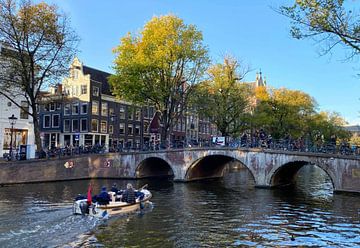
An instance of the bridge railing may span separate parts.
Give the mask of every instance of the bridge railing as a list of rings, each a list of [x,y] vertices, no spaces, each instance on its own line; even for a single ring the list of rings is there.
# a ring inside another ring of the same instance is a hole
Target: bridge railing
[[[260,139],[261,140],[247,141],[234,141],[225,146],[221,146],[211,143],[207,143],[191,144],[179,146],[179,145],[166,146],[161,144],[154,146],[145,146],[140,149],[132,147],[115,147],[107,148],[99,145],[84,147],[85,146],[75,147],[54,148],[44,151],[38,152],[36,158],[41,159],[51,159],[71,157],[88,154],[119,153],[153,151],[175,150],[187,148],[216,148],[214,147],[221,148],[259,148],[271,150],[294,151],[298,152],[315,153],[336,154],[354,156],[360,156],[360,147],[356,146],[351,146],[345,143],[341,144],[327,143],[306,143],[299,140],[290,140],[282,139],[278,140]],[[13,160],[17,159],[20,156],[14,156]],[[5,153],[4,158],[7,158]]]

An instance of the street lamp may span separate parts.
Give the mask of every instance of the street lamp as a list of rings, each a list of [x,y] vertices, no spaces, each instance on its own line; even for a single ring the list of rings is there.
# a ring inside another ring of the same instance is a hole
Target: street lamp
[[[8,117],[10,125],[11,125],[11,131],[10,146],[10,160],[12,160],[12,150],[13,136],[14,126],[16,123],[17,117],[13,116],[15,115],[13,113],[11,117]]]

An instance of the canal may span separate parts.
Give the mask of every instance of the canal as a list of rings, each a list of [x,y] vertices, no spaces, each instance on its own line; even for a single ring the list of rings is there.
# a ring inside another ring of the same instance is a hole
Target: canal
[[[170,180],[146,180],[132,181],[138,188],[147,182],[153,194],[153,207],[142,212],[103,220],[88,217],[72,215],[72,200],[79,193],[85,193],[90,182],[86,180],[65,182],[13,185],[0,188],[0,247],[207,247],[276,246],[360,247],[360,195],[340,195],[332,193],[332,184],[329,178],[321,169],[311,165],[302,167],[296,178],[296,184],[291,187],[275,189],[256,189],[251,174],[244,168],[229,169],[224,178],[217,180],[210,180],[187,183],[174,183]],[[129,180],[91,180],[94,189],[100,189],[102,185],[110,186],[115,182],[120,186],[124,187]]]

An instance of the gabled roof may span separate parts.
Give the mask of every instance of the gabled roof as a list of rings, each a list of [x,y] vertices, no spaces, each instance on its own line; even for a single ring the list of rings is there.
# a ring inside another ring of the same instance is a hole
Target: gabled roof
[[[110,89],[110,85],[108,81],[108,77],[112,75],[111,74],[106,72],[95,69],[87,66],[83,66],[83,74],[86,75],[90,75],[90,80],[96,81],[101,83],[101,93],[103,94],[112,95],[112,93]]]

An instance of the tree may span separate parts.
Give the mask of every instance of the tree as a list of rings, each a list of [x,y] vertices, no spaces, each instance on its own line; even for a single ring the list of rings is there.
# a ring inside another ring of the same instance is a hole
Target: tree
[[[344,127],[347,123],[338,113],[334,112],[329,112],[321,111],[323,112],[316,113],[311,116],[307,119],[307,123],[305,131],[308,138],[313,144],[318,142],[318,141],[321,136],[321,142],[330,143],[333,137],[340,141],[342,140],[347,141],[349,140],[351,136],[350,132],[344,129]]]
[[[110,77],[110,81],[114,94],[121,98],[138,104],[155,106],[156,110],[161,113],[162,133],[161,137],[162,141],[169,140],[169,135],[175,122],[182,114],[194,86],[202,76],[207,67],[209,61],[207,48],[203,45],[201,32],[197,30],[195,26],[185,24],[183,20],[173,15],[164,15],[166,16],[154,17],[147,23],[139,34],[132,35],[130,33],[121,39],[121,43],[114,51],[117,56],[114,63],[115,75]]]
[[[277,89],[259,87],[256,91],[256,97],[258,101],[254,115],[254,124],[258,129],[262,128],[266,130],[276,138],[283,138],[288,134],[294,137],[300,137],[303,133],[306,123],[307,118],[315,112],[316,103],[314,99],[306,93],[296,90],[290,90],[285,88]]]
[[[292,24],[291,33],[294,38],[300,39],[312,37],[325,44],[323,54],[327,53],[338,44],[341,44],[350,49],[348,56],[350,58],[360,53],[360,20],[356,10],[352,11],[345,8],[345,0],[296,0],[292,6],[284,6],[280,7],[279,12],[292,20]]]
[[[69,71],[67,66],[74,56],[78,39],[76,35],[70,27],[68,18],[65,14],[61,13],[55,5],[49,5],[43,2],[35,4],[30,1],[0,0],[0,41],[3,46],[0,63],[0,94],[6,98],[31,116],[33,120],[36,147],[41,150],[41,144],[38,115],[38,106],[42,90],[57,81]],[[17,100],[18,97],[26,99],[28,107],[21,106]]]
[[[211,119],[216,125],[221,134],[226,137],[235,135],[246,129],[248,124],[247,117],[250,112],[251,97],[253,96],[253,88],[248,84],[239,82],[244,78],[249,69],[230,56],[225,56],[223,64],[215,64],[210,67],[207,72],[209,79],[198,85],[195,96],[197,109],[202,115]]]

